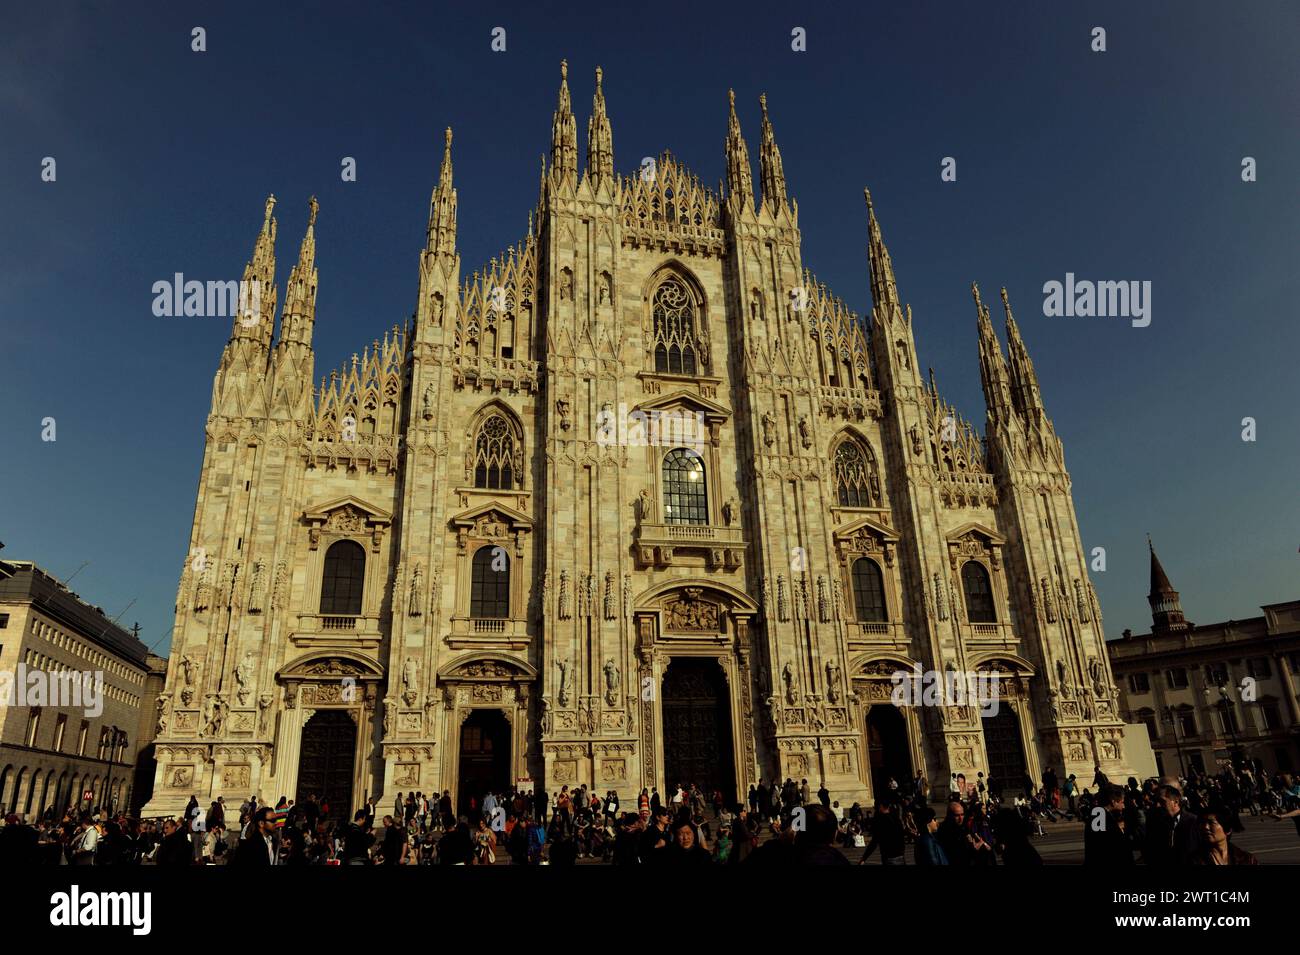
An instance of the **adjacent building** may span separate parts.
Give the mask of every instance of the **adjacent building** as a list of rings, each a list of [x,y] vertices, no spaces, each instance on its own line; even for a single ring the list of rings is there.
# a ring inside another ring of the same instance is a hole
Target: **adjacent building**
[[[0,808],[33,819],[50,807],[60,813],[67,807],[133,810],[142,803],[134,797],[138,758],[154,732],[155,701],[164,684],[166,661],[149,653],[141,642],[107,618],[100,608],[89,605],[52,576],[28,561],[6,561],[10,574],[0,576]]]
[[[806,779],[844,801],[868,800],[894,776],[993,773],[1011,783],[1043,772],[1126,775],[1123,730],[1062,448],[1004,289],[1006,351],[977,289],[969,333],[987,399],[984,435],[957,414],[925,369],[870,193],[864,221],[869,264],[854,295],[871,291],[871,316],[858,316],[806,269],[799,220],[765,98],[756,178],[733,96],[724,140],[725,184],[713,189],[667,152],[620,176],[598,69],[582,162],[565,67],[535,208],[518,221],[520,240],[466,278],[461,271],[450,129],[416,262],[414,317],[318,382],[313,339],[318,284],[314,200],[277,320],[274,196],[243,277],[261,288],[260,309],[236,319],[213,383],[194,519],[179,584],[152,811],[177,813],[191,797],[327,798],[337,808],[402,791],[450,791],[459,799],[514,785],[635,791],[692,782],[736,798],[760,779]],[[901,709],[890,704],[893,673],[998,674],[1003,700],[995,714],[961,703]]]
[[[1200,626],[1185,620],[1180,600],[1152,547],[1150,594],[1153,622],[1150,633],[1136,635],[1128,630],[1108,647],[1126,721],[1145,724],[1161,775],[1184,775],[1190,770],[1215,772],[1223,766],[1247,761],[1273,772],[1296,772],[1300,767],[1300,600],[1262,606],[1263,616]]]

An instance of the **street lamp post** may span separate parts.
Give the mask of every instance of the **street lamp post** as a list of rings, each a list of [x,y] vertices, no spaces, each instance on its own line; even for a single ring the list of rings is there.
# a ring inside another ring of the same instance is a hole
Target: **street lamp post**
[[[1231,721],[1227,717],[1232,705],[1232,698],[1225,684],[1219,683],[1215,686],[1220,698],[1220,709],[1221,719],[1225,724],[1232,743],[1232,754],[1231,759],[1234,770],[1240,770],[1243,755],[1236,732],[1236,715],[1235,710],[1231,710],[1232,716]],[[1210,688],[1206,687],[1207,698],[1211,696]]]

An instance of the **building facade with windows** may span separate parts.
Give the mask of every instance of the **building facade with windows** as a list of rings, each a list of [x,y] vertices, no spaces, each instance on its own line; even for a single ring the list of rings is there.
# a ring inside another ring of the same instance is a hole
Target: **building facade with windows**
[[[486,787],[587,785],[623,794],[690,781],[735,797],[760,779],[806,778],[844,800],[867,799],[892,776],[994,773],[1016,783],[1043,770],[1122,772],[1122,727],[1062,451],[1005,294],[1007,354],[976,291],[973,327],[988,410],[984,440],[925,379],[880,223],[867,195],[871,317],[861,319],[804,268],[798,216],[764,100],[757,186],[733,98],[725,141],[726,185],[714,192],[668,153],[619,176],[598,70],[582,169],[576,121],[564,70],[537,202],[519,242],[465,279],[459,255],[450,130],[429,211],[414,317],[315,386],[315,200],[276,326],[274,199],[269,200],[245,279],[261,283],[260,310],[237,319],[214,381],[195,516],[181,579],[153,806],[173,812],[194,795],[327,796],[335,807],[412,790],[480,796]],[[1003,705],[988,717],[967,703],[907,710],[890,705],[893,673],[999,673]]]
[[[132,634],[114,625],[99,608],[86,604],[56,579],[28,561],[8,562],[14,574],[0,578],[0,769],[0,814],[17,813],[31,821],[49,808],[60,815],[66,808],[126,810],[139,807],[135,778],[140,756],[152,736],[152,715],[164,682],[165,660],[152,656]],[[84,679],[102,678],[102,691],[88,691]]]
[[[1152,548],[1150,602],[1153,615],[1152,631],[1138,635],[1126,630],[1122,638],[1109,644],[1112,668],[1120,688],[1125,720],[1146,725],[1160,775],[1185,775],[1190,771],[1217,773],[1222,766],[1250,762],[1273,772],[1297,772],[1300,760],[1300,600],[1263,606],[1263,616],[1203,626],[1186,621],[1179,598]]]

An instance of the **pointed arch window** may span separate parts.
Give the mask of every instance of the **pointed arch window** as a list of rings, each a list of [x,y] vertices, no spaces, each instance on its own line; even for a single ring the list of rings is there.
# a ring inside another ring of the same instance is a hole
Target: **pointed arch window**
[[[361,615],[366,557],[364,548],[353,540],[339,540],[331,545],[325,554],[320,607],[321,615]]]
[[[858,444],[852,441],[843,441],[836,450],[834,456],[834,471],[839,505],[846,507],[869,507],[875,503],[875,483],[872,479],[873,471],[866,455]]]
[[[687,449],[679,448],[671,451],[665,456],[663,467],[663,484],[664,518],[666,524],[709,524],[704,464],[699,455]]]
[[[494,618],[509,618],[510,590],[510,558],[503,547],[488,545],[480,548],[475,552],[472,565],[472,575],[470,616],[477,619]]]
[[[476,436],[474,450],[474,487],[505,490],[515,488],[522,478],[519,467],[522,457],[521,450],[517,445],[514,430],[503,414],[493,414],[484,421]]]
[[[987,569],[979,561],[970,560],[963,565],[961,577],[966,601],[968,619],[972,624],[997,623],[990,579]]]
[[[693,375],[697,373],[696,316],[694,298],[682,281],[675,277],[669,277],[656,288],[652,298],[653,336],[655,364],[655,371],[673,374]]]
[[[853,562],[851,571],[852,585],[857,621],[862,622],[884,622],[888,620],[882,573],[876,561],[866,557],[860,557]]]

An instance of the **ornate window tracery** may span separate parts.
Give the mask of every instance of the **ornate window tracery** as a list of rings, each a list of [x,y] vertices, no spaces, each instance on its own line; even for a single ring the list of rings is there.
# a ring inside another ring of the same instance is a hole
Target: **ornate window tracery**
[[[514,429],[502,414],[493,414],[484,421],[476,436],[474,450],[474,487],[489,489],[513,489],[522,479],[522,474],[518,473],[523,449],[517,449]]]
[[[704,462],[696,452],[680,448],[671,451],[665,457],[663,467],[663,484],[664,518],[666,524],[709,524]]]
[[[652,297],[653,334],[655,366],[656,372],[675,374],[693,375],[700,371],[696,326],[695,298],[679,278],[671,276],[657,287]]]
[[[840,444],[834,454],[834,471],[839,505],[847,507],[869,507],[878,503],[878,483],[872,463],[857,443],[850,440]]]

